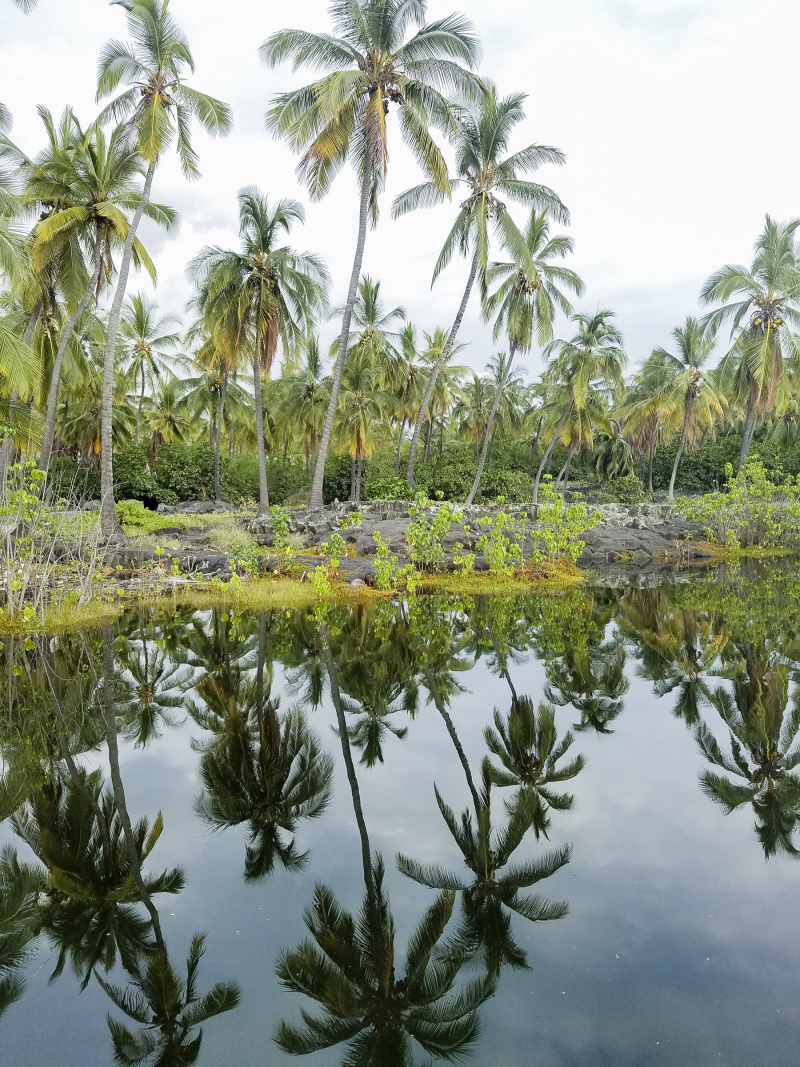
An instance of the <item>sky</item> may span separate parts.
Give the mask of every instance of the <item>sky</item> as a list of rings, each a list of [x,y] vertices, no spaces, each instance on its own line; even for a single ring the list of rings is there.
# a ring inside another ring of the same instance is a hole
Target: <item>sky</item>
[[[800,213],[798,141],[790,135],[784,110],[796,91],[793,43],[800,35],[800,4],[773,0],[767,32],[753,45],[765,9],[753,0],[558,0],[459,0],[457,9],[471,19],[484,48],[480,71],[496,83],[501,94],[526,92],[526,118],[517,128],[511,151],[535,142],[562,148],[567,164],[543,168],[536,177],[556,190],[570,210],[575,251],[569,263],[587,283],[576,310],[612,309],[633,368],[657,345],[670,345],[670,331],[701,309],[697,298],[704,279],[726,262],[747,262],[766,213],[783,220]],[[264,115],[273,94],[313,79],[309,72],[261,66],[257,48],[268,35],[284,27],[329,30],[326,0],[307,0],[291,5],[249,0],[172,0],[171,9],[189,38],[197,68],[189,83],[231,104],[235,128],[224,141],[195,132],[202,178],[186,183],[172,154],[158,169],[152,197],[179,210],[181,223],[166,236],[145,220],[140,233],[159,270],[156,293],[145,276],[132,277],[128,292],[140,289],[156,299],[162,311],[183,316],[191,290],[184,267],[204,245],[237,246],[237,190],[255,184],[272,199],[294,196],[306,206],[306,224],[292,231],[292,245],[322,255],[332,273],[332,305],[344,299],[354,251],[358,208],[355,176],[343,170],[326,199],[313,205],[296,179],[293,152],[265,132]],[[29,16],[1,0],[0,99],[14,114],[13,139],[32,156],[44,145],[37,103],[57,113],[69,102],[86,125],[94,118],[97,56],[106,39],[126,37],[124,10],[103,0],[41,0]],[[390,164],[380,223],[368,236],[363,270],[380,280],[388,307],[402,306],[420,333],[452,323],[466,279],[467,263],[456,258],[431,288],[432,267],[458,208],[455,202],[392,222],[389,208],[394,195],[422,179],[390,118]],[[482,321],[474,298],[462,327],[459,361],[480,370],[502,345]],[[431,20],[454,11],[452,0],[428,0]],[[543,366],[536,349],[527,356],[525,372],[536,376]],[[321,326],[324,343],[339,332],[335,320]],[[569,337],[570,325],[559,320],[556,335]],[[518,223],[524,222],[524,209],[514,208]]]

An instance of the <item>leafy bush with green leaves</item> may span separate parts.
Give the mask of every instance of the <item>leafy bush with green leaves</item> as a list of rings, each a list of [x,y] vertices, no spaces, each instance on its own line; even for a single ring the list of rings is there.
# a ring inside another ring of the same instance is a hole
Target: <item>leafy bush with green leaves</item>
[[[610,481],[606,484],[600,496],[603,502],[629,504],[647,502],[653,499],[637,476],[631,475]]]
[[[363,495],[365,500],[382,501],[401,501],[410,500],[412,493],[405,478],[392,476],[377,479],[368,483],[365,487]]]
[[[598,512],[590,513],[585,503],[579,501],[566,506],[561,495],[555,492],[550,479],[546,478],[541,482],[536,510],[536,526],[528,533],[536,546],[530,558],[536,566],[548,558],[567,558],[576,562],[586,544],[579,535],[594,527],[601,520]]]
[[[443,541],[454,525],[463,522],[463,513],[453,507],[450,502],[444,502],[432,508],[430,515],[426,513],[431,507],[431,502],[421,494],[418,494],[414,504],[409,509],[411,519],[406,534],[412,562],[419,569],[439,569],[445,562],[445,552]]]
[[[726,491],[693,498],[680,498],[676,506],[690,521],[708,529],[716,540],[733,548],[762,547],[787,547],[800,542],[800,476],[790,474],[783,477],[781,471],[776,471],[772,480],[759,456],[750,456],[741,470],[734,476],[732,463],[726,466]]]

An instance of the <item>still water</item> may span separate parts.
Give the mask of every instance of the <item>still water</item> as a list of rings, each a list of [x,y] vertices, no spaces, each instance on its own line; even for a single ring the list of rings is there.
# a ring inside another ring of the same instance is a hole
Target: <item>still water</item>
[[[650,590],[583,589],[553,599],[426,597],[323,612],[149,611],[131,614],[115,627],[26,643],[5,641],[2,680],[0,818],[0,1060],[2,1067],[134,1065],[236,1067],[291,1063],[391,1067],[456,1059],[482,1067],[626,1067],[630,1065],[790,1067],[800,1062],[800,601],[800,571],[784,566],[730,571]]]

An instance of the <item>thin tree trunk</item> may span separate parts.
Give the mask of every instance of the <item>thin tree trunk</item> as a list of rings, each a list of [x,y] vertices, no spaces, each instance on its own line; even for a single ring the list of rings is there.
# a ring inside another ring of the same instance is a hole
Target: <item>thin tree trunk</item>
[[[365,243],[371,184],[371,172],[366,166],[362,175],[358,235],[347,299],[344,309],[338,351],[329,403],[320,443],[310,496],[310,506],[321,506],[323,502],[323,481],[328,450],[341,387],[345,358],[348,346],[350,326],[362,266]]]
[[[509,357],[505,370],[492,404],[484,437],[483,446],[479,460],[475,477],[465,502],[466,505],[472,505],[479,486],[491,440],[494,421],[517,349],[517,344],[512,342]]]
[[[351,454],[350,465],[350,492],[349,499],[353,502],[355,501],[356,481],[356,463],[355,456]]]
[[[142,383],[137,410],[137,415],[135,431],[135,436],[134,445],[138,445],[145,392],[146,386],[144,361],[142,361],[141,370],[141,379]]]
[[[141,871],[140,859],[136,848],[131,821],[127,808],[119,761],[119,752],[115,716],[114,671],[114,636],[113,627],[107,624],[102,627],[103,643],[103,669],[104,673],[103,694],[103,709],[106,731],[106,737],[113,792],[124,835],[126,850],[132,876],[142,902],[150,915],[157,945],[160,951],[166,952],[158,913],[144,884]]]
[[[481,818],[479,814],[481,806],[479,797],[465,752],[458,736],[451,717],[445,705],[429,667],[424,667],[423,671],[427,685],[436,707],[443,719],[464,770],[477,818]]]
[[[220,501],[221,497],[220,492],[220,459],[221,441],[223,421],[228,379],[228,371],[227,366],[224,368],[216,428],[215,454],[214,461],[214,483],[215,501]]]
[[[49,466],[55,432],[58,395],[63,364],[68,345],[78,322],[86,310],[96,290],[102,265],[102,232],[99,225],[96,230],[93,272],[83,296],[75,311],[66,325],[62,333],[53,366],[46,410],[45,424],[39,461],[39,467],[46,471]]]
[[[281,474],[282,480],[285,475],[285,470],[289,439],[287,435],[283,452],[283,457],[282,461]]]
[[[497,428],[495,427],[493,430],[489,446],[489,450],[487,456],[486,462],[490,465],[493,452],[493,449],[496,437]]]
[[[562,490],[562,498],[566,500],[566,493],[569,476],[571,461],[575,451],[575,450],[571,441],[568,449],[568,453],[564,471],[564,480]]]
[[[257,517],[269,514],[270,508],[266,467],[266,461],[264,439],[264,428],[261,373],[261,367],[259,359],[255,358],[253,363],[255,416],[257,443],[259,483],[259,505]]]
[[[414,471],[418,444],[426,411],[432,397],[438,376],[450,355],[463,319],[477,272],[478,264],[478,254],[476,250],[473,256],[469,275],[460,306],[441,354],[431,372],[423,401],[418,412],[411,440],[407,469],[407,479],[409,487],[413,489],[414,485]]]
[[[430,447],[433,426],[432,417],[432,403],[431,405],[431,411],[429,411],[425,444],[423,454],[423,462],[426,463],[429,461]]]
[[[685,412],[682,435],[673,466],[669,487],[669,499],[674,500],[674,487],[679,463],[687,441],[692,404],[692,397],[687,395],[685,399]]]
[[[440,458],[443,454],[443,442],[444,420],[444,415],[441,416],[440,423],[440,433],[439,452]]]
[[[361,490],[364,455],[358,457],[358,463],[356,481],[356,501],[360,504],[361,498]]]
[[[399,478],[399,470],[401,450],[405,424],[405,415],[401,421],[394,470],[394,476]]]
[[[4,497],[8,470],[12,463],[14,456],[14,443],[12,437],[6,437],[0,444],[0,498]],[[24,343],[30,345],[41,308],[41,299],[36,302],[30,315],[23,339]],[[12,404],[18,400],[18,394],[16,389],[11,389],[10,400]]]
[[[54,453],[57,457],[61,451],[63,446],[63,442],[68,415],[69,406],[69,402],[67,399],[64,406],[64,413],[62,417],[62,421],[60,427],[59,434],[54,446]]]
[[[541,478],[546,465],[550,459],[552,452],[564,426],[571,412],[573,405],[573,401],[571,400],[546,450],[536,474],[532,501],[535,505],[538,501],[538,491]]]
[[[332,701],[337,715],[338,729],[361,844],[362,864],[369,909],[373,918],[377,917],[377,902],[373,874],[371,851],[350,744],[343,704],[339,687],[337,672],[330,646],[328,628],[324,624],[319,627],[320,642],[329,682]]]
[[[653,464],[655,447],[656,428],[654,424],[650,437],[649,448],[648,477],[648,488],[651,495],[653,492]]]
[[[754,384],[751,382],[747,405],[745,423],[739,460],[737,470],[741,469],[748,455],[751,446],[755,422],[755,411]]]
[[[155,166],[155,162],[150,162],[146,174],[142,196],[136,208],[127,233],[120,264],[117,286],[109,314],[103,360],[102,412],[101,425],[101,527],[104,538],[111,541],[127,540],[118,521],[114,503],[113,480],[113,392],[115,355],[123,302],[132,260],[133,246],[139,223],[150,198]]]
[[[528,472],[528,477],[532,477],[532,470],[536,447],[537,447],[543,420],[543,413],[540,417],[535,435],[531,442],[531,449]]]

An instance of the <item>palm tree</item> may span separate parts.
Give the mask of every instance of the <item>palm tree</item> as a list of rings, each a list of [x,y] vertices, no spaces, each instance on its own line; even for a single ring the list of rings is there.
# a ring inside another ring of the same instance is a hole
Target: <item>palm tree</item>
[[[364,274],[359,283],[351,321],[358,329],[358,334],[349,344],[347,358],[359,360],[372,369],[377,383],[383,389],[390,390],[398,386],[402,373],[402,357],[397,345],[402,345],[402,336],[390,328],[397,322],[397,326],[405,320],[405,311],[401,306],[387,311],[381,296],[381,283]],[[332,316],[343,315],[344,308],[333,308]],[[338,345],[334,340],[330,355],[334,357]]]
[[[315,459],[329,399],[328,383],[317,337],[312,334],[303,341],[304,362],[282,378],[283,398],[287,407],[293,414],[297,429],[302,438],[307,468]]]
[[[724,674],[733,681],[733,691],[719,687],[710,698],[728,730],[732,755],[725,754],[713,734],[702,721],[696,728],[695,736],[706,758],[739,781],[708,771],[701,776],[702,790],[729,813],[746,804],[752,805],[756,818],[756,832],[767,859],[781,851],[797,858],[800,853],[792,839],[800,821],[800,777],[794,772],[800,763],[800,745],[796,742],[800,723],[796,702],[788,704],[788,669],[762,640],[736,642],[737,660]]]
[[[677,408],[669,403],[670,388],[674,378],[674,369],[671,362],[664,359],[662,350],[655,350],[643,362],[628,389],[624,406],[621,411],[625,436],[630,438],[639,450],[647,449],[648,461],[648,490],[653,493],[653,461],[659,440],[670,435],[676,428],[680,414]]]
[[[166,653],[140,625],[140,640],[136,643],[128,641],[120,657],[120,675],[117,694],[117,714],[123,725],[123,734],[141,748],[161,735],[161,725],[172,728],[183,722],[175,717],[175,712],[186,706],[186,692],[190,682],[191,674],[184,664],[172,662]]]
[[[391,402],[391,396],[379,387],[380,373],[361,356],[355,355],[346,360],[341,385],[341,393],[336,428],[336,443],[348,451],[351,458],[351,500],[359,501],[363,460],[373,455],[376,446],[375,431],[384,419]]]
[[[535,794],[538,804],[525,806],[534,813],[533,827],[537,840],[542,833],[546,838],[550,823],[548,809],[571,810],[574,798],[570,795],[552,792],[551,785],[575,778],[585,765],[585,758],[580,754],[563,767],[556,766],[574,742],[574,735],[568,730],[559,743],[553,705],[541,702],[536,712],[531,697],[522,696],[513,701],[505,721],[497,708],[494,713],[495,730],[486,726],[484,736],[488,749],[500,759],[501,769],[489,763],[488,767],[490,780],[496,786],[517,786],[519,791],[513,804],[505,803],[510,813],[520,804],[524,805],[527,792]]]
[[[597,645],[588,643],[577,647],[569,643],[562,655],[546,668],[548,683],[545,689],[545,697],[549,702],[562,706],[569,704],[580,714],[580,721],[573,727],[580,732],[593,728],[597,733],[610,734],[609,724],[623,711],[623,698],[629,687],[624,671],[625,649],[621,641],[613,640]]]
[[[726,401],[703,371],[715,346],[714,337],[703,329],[696,318],[688,316],[684,326],[672,330],[678,349],[678,356],[673,355],[660,347],[654,352],[672,372],[672,380],[664,404],[667,414],[674,405],[682,415],[682,432],[671,475],[669,487],[669,498],[673,499],[675,482],[680,458],[687,444],[691,447],[695,441],[699,430],[713,431],[715,420],[721,416]]]
[[[469,22],[457,14],[425,24],[427,0],[333,0],[330,9],[336,35],[284,29],[268,38],[261,47],[261,58],[269,67],[292,58],[295,68],[307,64],[328,73],[311,85],[277,96],[267,116],[268,126],[303,154],[297,171],[315,200],[324,197],[338,171],[350,160],[360,179],[360,195],[357,243],[344,311],[330,399],[313,479],[310,504],[321,505],[325,463],[338,404],[351,321],[362,265],[368,217],[377,222],[379,194],[384,185],[388,162],[388,112],[396,105],[402,136],[434,187],[446,195],[451,191],[445,161],[428,130],[431,124],[447,128],[452,123],[451,108],[441,92],[473,93],[478,83],[459,63],[474,67],[480,53]],[[415,26],[418,31],[406,40],[407,31]]]
[[[326,309],[328,273],[321,261],[311,253],[298,253],[288,246],[277,246],[280,235],[290,233],[292,224],[305,218],[302,206],[295,200],[280,200],[271,208],[266,197],[252,186],[239,192],[239,226],[242,243],[240,252],[205,247],[189,266],[189,272],[199,290],[196,305],[208,322],[212,333],[233,350],[235,363],[239,363],[246,351],[253,366],[257,446],[259,469],[259,516],[269,513],[261,387],[262,375],[269,375],[279,339],[287,359],[293,359],[298,346],[312,329],[317,315]]]
[[[534,485],[533,502],[537,503],[540,480],[556,443],[561,437],[574,412],[576,425],[567,436],[570,444],[575,440],[575,429],[578,433],[576,445],[580,447],[587,435],[586,418],[587,408],[596,398],[597,384],[619,388],[622,384],[622,371],[626,361],[620,332],[610,321],[614,312],[603,310],[591,315],[577,314],[570,320],[577,324],[577,332],[570,341],[557,340],[549,343],[544,354],[551,362],[545,373],[546,380],[561,386],[562,395],[557,409],[560,417],[538,468]],[[591,438],[591,422],[588,429]]]
[[[218,982],[203,997],[199,996],[196,986],[198,966],[204,953],[205,935],[197,933],[192,940],[186,964],[186,980],[180,977],[170,962],[166,950],[160,949],[150,953],[145,966],[136,965],[128,969],[132,980],[129,987],[114,986],[97,975],[98,982],[117,1008],[142,1027],[135,1035],[125,1025],[108,1016],[108,1024],[111,1034],[115,1062],[123,1067],[187,1067],[197,1061],[202,1043],[202,1029],[193,1036],[195,1030],[210,1019],[235,1008],[240,1002],[240,990],[236,983]]]
[[[24,990],[24,979],[15,973],[28,959],[30,944],[35,937],[39,925],[37,899],[43,885],[41,874],[24,864],[20,864],[14,850],[7,844],[0,854],[0,1019],[8,1008],[21,997]]]
[[[457,941],[469,952],[481,952],[489,976],[497,976],[503,964],[519,967],[526,967],[526,955],[513,939],[508,909],[532,921],[556,920],[567,913],[569,905],[520,894],[521,890],[549,877],[570,861],[571,848],[565,845],[535,860],[507,866],[534,821],[533,807],[538,803],[534,794],[526,794],[510,814],[507,825],[495,835],[492,831],[491,810],[491,781],[488,768],[484,763],[474,822],[469,808],[462,813],[460,823],[434,786],[436,801],[447,826],[461,853],[470,876],[447,871],[437,865],[422,864],[403,855],[396,856],[400,872],[429,888],[462,892],[462,920]]]
[[[702,324],[713,334],[726,322],[731,323],[731,337],[736,333],[735,341],[721,364],[722,380],[734,399],[745,405],[746,411],[739,462],[740,467],[749,453],[756,421],[768,409],[781,410],[787,379],[785,363],[787,355],[796,360],[800,344],[791,330],[800,327],[800,267],[796,232],[800,224],[800,218],[780,224],[766,215],[765,227],[755,244],[755,252],[750,268],[740,264],[726,265],[709,278],[703,287],[701,297],[706,304],[719,302],[720,306],[707,315]]]
[[[470,437],[474,439],[476,460],[479,454],[480,443],[484,439],[493,396],[491,384],[488,379],[473,372],[471,381],[459,389],[452,416],[457,423],[459,434],[463,437]]]
[[[434,267],[433,282],[448,264],[457,249],[464,256],[471,256],[471,267],[460,305],[441,355],[432,370],[425,396],[412,435],[407,471],[408,485],[413,488],[416,453],[422,425],[439,372],[449,358],[477,276],[482,295],[486,293],[490,223],[511,254],[518,255],[526,244],[501,197],[537,208],[552,215],[559,221],[568,223],[569,213],[554,192],[545,186],[524,179],[521,175],[536,170],[545,163],[564,163],[563,153],[552,147],[533,145],[503,158],[514,128],[524,117],[523,104],[525,93],[498,98],[496,88],[486,81],[478,101],[458,108],[452,133],[456,148],[456,177],[450,179],[450,188],[463,189],[467,195]],[[396,218],[418,208],[438,205],[450,196],[450,189],[431,181],[403,192],[394,202],[392,214]]]
[[[524,232],[522,245],[516,243],[509,249],[514,259],[510,262],[492,264],[486,275],[487,286],[497,279],[501,285],[484,301],[484,318],[495,316],[494,331],[495,340],[504,329],[509,339],[509,355],[489,415],[484,442],[475,477],[465,502],[472,505],[479,486],[496,414],[504,392],[516,352],[529,353],[535,338],[542,347],[552,338],[556,310],[571,316],[573,309],[561,288],[569,288],[579,297],[583,290],[583,282],[575,272],[550,261],[563,258],[574,250],[572,239],[562,235],[550,237],[547,215],[533,208]]]
[[[37,202],[58,204],[35,228],[31,252],[33,268],[39,272],[59,255],[76,235],[89,248],[92,265],[91,274],[81,270],[85,277],[80,298],[62,331],[51,375],[40,461],[43,470],[48,468],[55,433],[56,413],[63,361],[74,330],[93,298],[97,298],[114,273],[111,249],[124,243],[130,227],[129,215],[138,208],[142,196],[136,181],[143,173],[140,158],[124,127],[117,126],[107,139],[102,129],[94,127],[87,136],[71,113],[71,143],[53,146],[32,164],[26,182],[26,195]],[[149,218],[168,230],[176,219],[176,211],[149,202],[144,209]],[[144,265],[155,281],[155,268],[139,240],[134,238],[132,249],[133,263]]]
[[[171,376],[174,362],[183,363],[182,358],[175,352],[180,344],[180,335],[176,332],[168,332],[180,324],[176,316],[158,316],[158,305],[140,292],[129,297],[121,317],[120,326],[120,336],[130,362],[129,367],[135,383],[141,381],[137,411],[134,444],[138,444],[146,390],[148,383],[152,394],[163,374]]]
[[[183,383],[173,376],[160,380],[150,401],[146,415],[151,434],[150,463],[155,461],[160,443],[188,443],[195,434],[195,426],[192,416],[190,403],[186,398]]]
[[[101,125],[110,119],[129,123],[135,131],[137,149],[147,166],[142,194],[129,225],[121,258],[116,289],[109,314],[103,360],[103,401],[101,479],[101,518],[103,534],[107,539],[121,539],[123,535],[116,516],[113,491],[113,444],[112,435],[113,371],[120,321],[137,229],[149,201],[156,166],[177,132],[177,149],[183,173],[189,178],[198,176],[197,157],[190,140],[191,119],[196,118],[211,135],[227,133],[231,126],[231,114],[227,105],[188,86],[184,79],[184,69],[194,70],[194,63],[186,37],[169,12],[169,0],[112,0],[125,8],[133,45],[110,40],[100,54],[97,100],[109,97],[122,82],[129,87],[104,107],[97,121]]]

